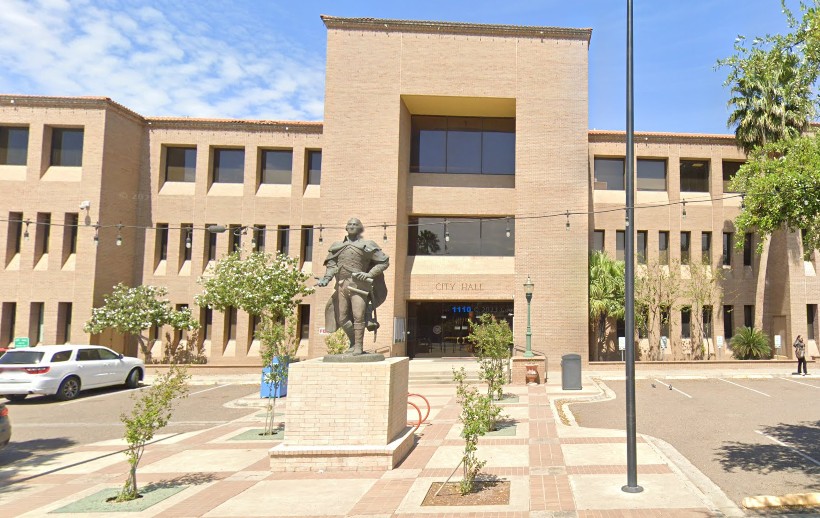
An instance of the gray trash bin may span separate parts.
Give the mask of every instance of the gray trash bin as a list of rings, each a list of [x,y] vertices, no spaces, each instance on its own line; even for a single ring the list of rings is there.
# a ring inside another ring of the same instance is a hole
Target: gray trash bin
[[[581,356],[578,354],[567,354],[562,356],[561,364],[562,378],[562,390],[582,390],[581,373]]]

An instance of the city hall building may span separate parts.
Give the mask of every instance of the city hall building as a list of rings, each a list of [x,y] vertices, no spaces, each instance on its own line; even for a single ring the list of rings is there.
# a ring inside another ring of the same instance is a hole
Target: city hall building
[[[202,324],[200,338],[211,363],[257,363],[259,345],[253,338],[254,318],[238,311],[219,312],[194,306],[198,278],[219,258],[238,247],[298,257],[302,270],[321,278],[329,244],[343,238],[345,221],[358,216],[366,227],[365,235],[389,254],[388,299],[377,311],[381,327],[374,342],[369,334],[364,348],[391,355],[416,357],[469,355],[468,322],[487,312],[512,324],[516,346],[523,349],[528,318],[524,282],[532,279],[532,346],[555,366],[563,353],[579,353],[585,361],[620,359],[616,343],[596,348],[588,310],[589,251],[599,249],[622,259],[625,235],[624,132],[588,130],[588,57],[591,29],[322,17],[328,31],[324,122],[311,122],[147,117],[105,98],[0,95],[0,243],[5,244],[0,269],[0,346],[27,335],[33,344],[97,341],[135,355],[137,346],[112,333],[88,337],[82,326],[116,283],[165,286],[175,307],[190,306]],[[804,254],[798,234],[777,233],[763,256],[754,253],[758,237],[736,233],[732,222],[740,211],[741,197],[727,193],[730,178],[746,158],[730,135],[636,133],[636,242],[640,260],[674,265],[699,256],[724,272],[720,304],[697,316],[671,311],[665,359],[687,359],[683,348],[692,318],[704,318],[710,358],[729,358],[731,352],[715,345],[741,325],[758,325],[781,344],[780,354],[789,357],[796,334],[808,336],[810,353],[816,354],[818,283],[813,255]],[[301,356],[324,355],[324,309],[333,287],[320,288],[300,304],[297,314]],[[158,354],[166,330],[151,330]],[[223,234],[205,230],[214,224],[228,228]]]

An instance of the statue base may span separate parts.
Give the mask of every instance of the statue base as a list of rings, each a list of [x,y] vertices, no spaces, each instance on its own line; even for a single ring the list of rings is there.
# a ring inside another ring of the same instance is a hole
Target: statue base
[[[357,354],[349,353],[343,353],[324,356],[322,361],[326,363],[367,363],[384,361],[385,359],[384,355],[380,354],[370,353]]]

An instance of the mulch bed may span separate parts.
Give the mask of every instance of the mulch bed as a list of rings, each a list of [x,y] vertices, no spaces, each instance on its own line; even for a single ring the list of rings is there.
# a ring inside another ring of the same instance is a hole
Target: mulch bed
[[[463,496],[461,495],[458,482],[448,482],[438,495],[434,496],[441,486],[441,482],[433,482],[421,505],[426,506],[468,506],[491,505],[508,505],[510,501],[510,493],[511,481],[475,481],[473,492]]]

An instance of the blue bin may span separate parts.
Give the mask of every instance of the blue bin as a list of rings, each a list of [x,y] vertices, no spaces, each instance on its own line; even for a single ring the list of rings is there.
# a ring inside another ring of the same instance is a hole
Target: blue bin
[[[270,384],[265,381],[267,374],[271,371],[271,367],[265,367],[262,372],[261,379],[260,398],[267,398],[271,397],[271,392],[273,392],[273,398],[281,398],[287,396],[287,380],[281,383],[277,386]],[[279,365],[279,359],[277,356],[273,361],[274,364]]]

